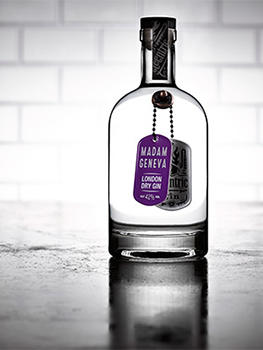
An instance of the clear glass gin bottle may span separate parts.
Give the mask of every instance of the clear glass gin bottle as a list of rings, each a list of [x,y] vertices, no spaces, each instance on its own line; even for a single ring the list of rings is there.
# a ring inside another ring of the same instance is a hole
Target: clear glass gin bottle
[[[120,99],[113,109],[109,120],[109,253],[115,257],[142,260],[158,259],[162,260],[185,259],[192,257],[202,257],[207,253],[208,245],[208,142],[208,127],[207,120],[203,107],[192,95],[178,88],[175,82],[175,59],[176,19],[168,17],[142,17],[141,22],[140,39],[142,43],[142,77],[140,87]]]

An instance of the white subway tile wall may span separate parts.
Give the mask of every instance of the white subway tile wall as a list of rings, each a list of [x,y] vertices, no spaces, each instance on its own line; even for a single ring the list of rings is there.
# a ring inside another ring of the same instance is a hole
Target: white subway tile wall
[[[232,24],[239,24],[244,25],[248,24],[257,25],[257,24],[262,25],[262,20],[263,4],[262,0],[249,0],[245,1],[241,0],[242,1],[230,0],[222,0],[222,19],[223,23]]]
[[[178,22],[177,61],[177,82],[179,87],[191,93],[200,100],[207,112],[210,128],[210,198],[220,200],[263,201],[263,0],[78,0],[0,0],[0,200],[84,201],[92,203],[94,198],[100,198],[103,203],[107,201],[107,125],[110,112],[118,98],[138,86],[140,79],[139,17],[150,15],[168,15],[176,17]]]
[[[0,0],[0,22],[8,24],[16,22],[19,23],[24,23],[26,24],[31,22],[36,23],[41,23],[54,22],[57,17],[57,1],[47,0]]]
[[[0,28],[0,49],[1,47],[0,54],[0,62],[5,62],[5,61],[9,62],[13,62],[17,61],[18,57],[18,30],[14,28]]]
[[[2,65],[0,68],[0,103],[6,102],[5,103],[17,102],[21,103],[30,102],[56,102],[58,99],[58,67],[45,67],[35,66],[31,67],[23,65],[13,66],[8,65],[4,66]]]
[[[18,108],[15,106],[0,106],[0,142],[18,142],[18,131],[19,127],[18,122]]]
[[[182,43],[185,50],[182,50],[181,58],[183,62],[195,64],[201,63],[206,64],[224,64],[224,63],[228,64],[232,63],[236,64],[243,63],[254,63],[256,58],[256,33],[250,29],[241,30],[243,29],[233,29],[230,31],[226,29],[199,29],[197,32],[196,29],[191,29],[182,31]],[[246,42],[246,52],[242,45],[237,45],[237,43],[241,43]]]
[[[95,24],[102,24],[106,22],[111,23],[123,23],[136,21],[137,19],[136,9],[137,5],[137,1],[131,0],[93,0],[87,1],[66,0],[64,3],[64,18],[66,22],[87,23],[87,22]]]
[[[94,30],[90,30],[78,28],[48,28],[50,27],[24,29],[24,60],[30,62],[97,62],[96,38],[96,34]]]

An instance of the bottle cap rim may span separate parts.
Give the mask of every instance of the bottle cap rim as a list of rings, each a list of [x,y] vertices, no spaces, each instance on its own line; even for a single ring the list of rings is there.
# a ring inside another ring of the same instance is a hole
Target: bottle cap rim
[[[160,16],[148,16],[146,17],[141,17],[140,21],[141,29],[154,27],[154,22],[166,23],[168,26],[168,28],[176,29],[176,18],[172,17]]]

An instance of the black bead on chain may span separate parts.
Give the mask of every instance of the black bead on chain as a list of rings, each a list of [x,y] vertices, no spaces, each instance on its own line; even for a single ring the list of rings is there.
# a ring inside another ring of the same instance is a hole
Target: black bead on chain
[[[173,123],[173,113],[172,104],[170,107],[170,128],[171,134],[171,138],[172,140],[174,136]]]
[[[153,125],[152,130],[153,140],[156,141],[156,133],[155,135],[156,127],[156,108],[154,105],[153,112]]]

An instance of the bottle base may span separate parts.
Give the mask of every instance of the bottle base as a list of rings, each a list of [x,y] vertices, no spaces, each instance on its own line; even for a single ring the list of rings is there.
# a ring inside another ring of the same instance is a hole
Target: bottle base
[[[112,256],[118,258],[142,261],[169,261],[186,260],[196,258],[200,258],[206,255],[208,248],[207,220],[196,224],[180,226],[161,226],[129,225],[118,223],[110,219],[109,226],[110,237],[109,238],[109,251]]]

